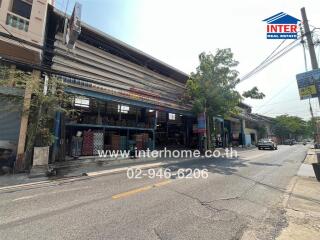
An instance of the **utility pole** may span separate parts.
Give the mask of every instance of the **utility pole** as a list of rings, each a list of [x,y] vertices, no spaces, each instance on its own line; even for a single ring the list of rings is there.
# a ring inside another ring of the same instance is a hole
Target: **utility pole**
[[[306,13],[304,6],[302,9],[301,7],[301,12],[302,20],[304,28],[306,39],[307,37],[307,42],[310,56],[312,68],[313,70],[318,69],[318,63],[316,57],[313,40],[312,37],[308,22],[307,16]],[[319,144],[318,140],[319,134],[318,121],[317,123],[317,120],[315,124],[316,130],[316,137],[315,139],[318,146]],[[313,113],[312,108],[310,102],[310,97],[309,99],[310,111],[312,115],[312,120],[313,118]],[[317,88],[317,92],[319,104],[320,107],[320,94]]]
[[[304,7],[302,8],[301,9],[301,13],[304,29],[305,35],[307,39],[307,42],[310,56],[312,68],[314,70],[318,69],[318,64],[315,51],[314,45],[311,33],[308,22],[306,12]],[[318,90],[317,88],[317,90],[319,105],[320,107],[320,94]]]
[[[304,6],[302,9],[301,7],[301,14],[304,27],[305,33],[307,40],[309,51],[312,67],[312,69],[318,69],[318,65],[315,52],[314,45],[312,38],[311,32],[309,26],[306,13]]]
[[[304,57],[305,69],[306,73],[308,70],[307,64],[306,51],[304,37],[305,36],[304,31],[300,24],[301,37],[301,41],[300,41],[303,47],[303,53]],[[309,99],[309,109],[311,114],[311,118],[313,121],[314,117],[313,110],[311,104],[311,92],[308,101]]]

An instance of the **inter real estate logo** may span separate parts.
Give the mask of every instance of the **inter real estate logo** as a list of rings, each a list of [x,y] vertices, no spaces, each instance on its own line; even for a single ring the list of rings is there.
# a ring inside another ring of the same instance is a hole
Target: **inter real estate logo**
[[[281,12],[268,18],[263,20],[263,21],[267,22],[267,39],[297,39],[298,22],[300,21],[300,20],[287,14],[283,12]]]

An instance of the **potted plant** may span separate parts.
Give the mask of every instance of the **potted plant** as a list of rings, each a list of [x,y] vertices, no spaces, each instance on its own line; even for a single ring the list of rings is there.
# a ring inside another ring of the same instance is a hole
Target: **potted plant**
[[[32,168],[42,168],[42,172],[46,172],[48,168],[50,152],[50,148],[55,141],[55,135],[53,134],[54,124],[54,120],[57,112],[68,115],[74,112],[70,107],[73,100],[74,96],[68,94],[64,91],[65,85],[62,80],[52,77],[47,80],[47,83],[41,83],[33,88],[33,98],[31,102],[30,115],[31,118],[29,122],[28,131],[28,144],[27,151],[32,152],[33,150],[33,157]],[[54,151],[51,155],[55,155]]]
[[[49,128],[40,128],[37,133],[36,136],[33,154],[33,166],[40,166],[47,167],[49,163],[49,159],[50,147],[54,142],[54,135],[51,133]]]

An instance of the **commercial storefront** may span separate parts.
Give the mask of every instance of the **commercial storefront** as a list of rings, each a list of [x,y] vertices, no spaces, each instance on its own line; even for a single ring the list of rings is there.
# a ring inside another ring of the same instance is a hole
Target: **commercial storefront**
[[[190,148],[198,146],[197,134],[193,133],[192,127],[196,120],[191,111],[191,107],[179,102],[184,91],[188,75],[122,42],[83,23],[81,25],[81,33],[74,48],[70,50],[64,42],[64,23],[65,15],[57,9],[49,8],[46,40],[52,43],[51,48],[45,51],[45,58],[50,65],[55,77],[62,79],[68,86],[66,91],[74,95],[74,102],[72,107],[78,113],[70,117],[57,115],[55,131],[59,141],[54,145],[61,160],[69,157],[90,156],[98,155],[98,150],[127,150],[134,146],[139,149],[178,148]]]
[[[184,112],[149,104],[145,102],[116,97],[99,91],[92,91],[68,85],[67,91],[74,95],[73,109],[75,113],[68,117],[62,115],[58,115],[59,121],[58,130],[60,141],[60,149],[61,159],[67,159],[71,157],[92,156],[98,155],[103,150],[128,150],[135,146],[139,150],[149,149],[172,148],[189,148],[196,147],[197,141],[191,139],[198,137],[192,133],[192,124],[194,119],[189,112]],[[70,81],[70,78],[61,77],[66,81]]]

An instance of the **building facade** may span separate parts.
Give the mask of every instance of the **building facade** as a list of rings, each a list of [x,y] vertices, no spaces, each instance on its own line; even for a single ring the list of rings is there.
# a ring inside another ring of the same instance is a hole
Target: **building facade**
[[[0,3],[0,56],[1,64],[11,69],[16,69],[28,72],[35,78],[40,78],[39,66],[41,66],[47,17],[47,8],[51,1],[47,0],[2,0]],[[4,147],[9,146],[13,150],[12,154],[17,158],[17,169],[24,169],[23,155],[25,150],[26,137],[28,122],[28,114],[21,114],[27,111],[30,105],[31,92],[29,88],[22,92],[12,86],[7,86],[11,88],[0,88],[0,94],[10,94],[18,97],[22,97],[21,104],[9,107],[16,111],[8,111],[4,109],[9,103],[2,102],[0,112],[0,146]]]
[[[74,103],[72,107],[79,114],[69,117],[61,115],[56,118],[57,125],[55,131],[59,140],[56,145],[58,155],[56,159],[66,159],[70,157],[93,156],[97,155],[99,150],[127,150],[134,146],[140,149],[152,149],[164,147],[170,148],[186,148],[197,147],[197,134],[193,133],[192,126],[196,120],[191,112],[191,106],[179,102],[184,91],[188,75],[156,59],[151,56],[116,39],[84,23],[81,23],[81,32],[73,48],[69,49],[66,43],[65,32],[65,14],[54,8],[50,8],[48,14],[47,34],[45,38],[53,44],[44,52],[46,65],[52,71],[52,75],[63,80],[68,86],[66,91],[74,95]]]
[[[58,78],[66,84],[66,92],[73,96],[73,103],[66,107],[74,113],[68,116],[57,112],[53,132],[56,140],[51,151],[51,162],[98,155],[101,150],[128,150],[135,147],[140,150],[161,148],[165,147],[177,149],[195,148],[199,147],[199,135],[195,128],[198,118],[192,114],[190,105],[181,102],[188,75],[163,62],[80,21],[76,21],[79,32],[72,46],[68,43],[71,25],[74,21],[74,16],[70,18],[53,6],[49,0],[11,0],[9,1],[0,1],[0,51],[1,63],[12,69],[19,69],[29,73],[39,81],[43,81],[42,73]],[[31,89],[10,91],[14,86],[0,87],[0,95],[8,93],[22,97],[21,105],[14,106],[18,111],[10,112],[0,109],[0,143],[14,145],[17,169],[25,169],[24,156],[29,116],[21,113],[30,108]],[[216,147],[220,147],[256,144],[258,137],[257,127],[260,121],[251,114],[251,107],[243,103],[239,104],[240,114],[227,119],[213,118]]]

